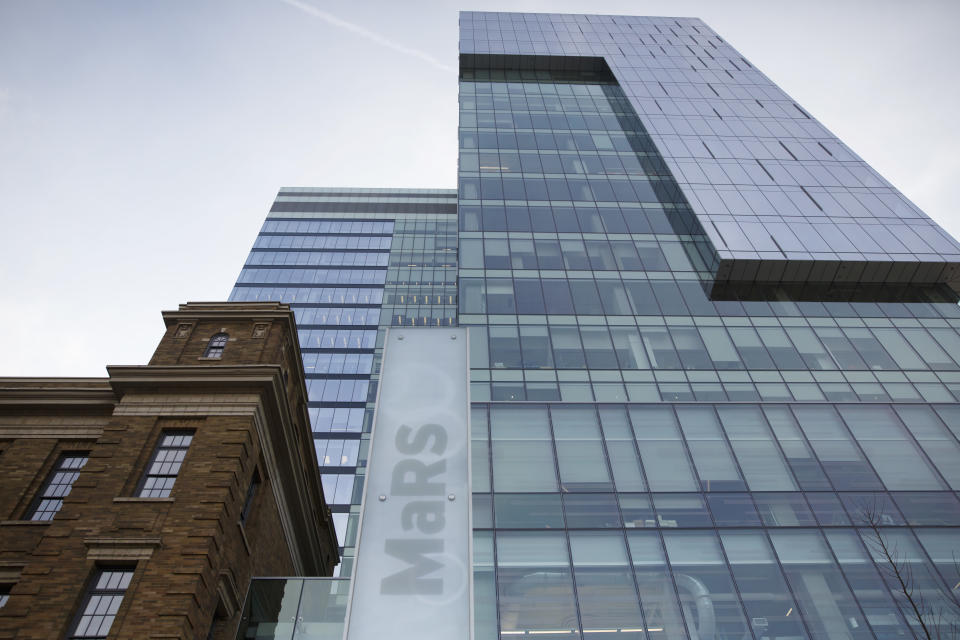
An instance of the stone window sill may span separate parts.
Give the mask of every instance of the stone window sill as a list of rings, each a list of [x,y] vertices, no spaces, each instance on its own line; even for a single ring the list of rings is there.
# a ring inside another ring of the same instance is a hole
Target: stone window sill
[[[114,503],[173,503],[175,500],[171,497],[116,497],[112,499]]]

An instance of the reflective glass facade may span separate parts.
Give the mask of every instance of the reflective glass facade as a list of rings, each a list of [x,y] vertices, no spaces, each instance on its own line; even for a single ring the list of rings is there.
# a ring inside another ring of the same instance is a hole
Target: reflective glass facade
[[[349,578],[262,578],[252,580],[247,596],[237,636],[238,640],[262,639],[281,640],[336,640],[342,637],[349,590]]]
[[[959,623],[960,559],[960,319],[954,272],[960,246],[698,19],[462,13],[458,191],[282,189],[234,292],[233,299],[279,299],[297,306],[319,458],[345,547],[341,576],[350,574],[384,326],[462,326],[470,328],[475,636],[478,640],[644,638],[653,639],[923,638],[923,627]]]
[[[280,191],[246,261],[230,300],[277,300],[292,304],[297,320],[309,398],[309,410],[325,495],[334,517],[343,560],[338,568],[339,575],[351,575],[363,477],[383,341],[383,328],[390,326],[453,326],[456,321],[456,192],[452,190],[287,188]]]
[[[553,59],[559,68],[569,68],[573,59],[596,58],[608,66],[644,125],[705,230],[720,259],[717,279],[743,281],[908,282],[927,283],[956,280],[960,274],[960,245],[702,21],[694,18],[463,12],[460,18],[461,64],[487,67],[490,56],[511,58],[508,68],[542,65]]]
[[[763,175],[773,163],[788,173],[815,166],[875,174],[738,56],[697,20],[462,13],[460,96],[460,324],[471,329],[476,638],[901,638],[923,633],[896,575],[912,575],[930,613],[949,610],[960,575],[953,557],[960,554],[960,420],[960,335],[956,294],[947,287],[836,283],[842,251],[800,243],[814,229],[833,244],[860,233],[897,235],[900,224],[919,224],[938,243],[939,230],[910,207],[905,223],[887,208],[868,205],[872,217],[819,211],[813,199],[900,198],[886,182],[837,188]],[[730,278],[731,259],[784,260],[815,260],[820,274],[799,270],[785,282],[766,284],[746,272]],[[791,157],[809,143],[825,158]],[[780,230],[795,236],[794,244],[774,246]],[[899,555],[891,564],[882,550],[896,547]],[[874,269],[890,256],[869,256]]]

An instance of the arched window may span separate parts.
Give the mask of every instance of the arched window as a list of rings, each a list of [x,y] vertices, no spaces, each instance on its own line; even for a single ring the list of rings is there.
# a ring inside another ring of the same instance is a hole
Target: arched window
[[[211,338],[204,353],[204,358],[213,358],[218,359],[222,357],[223,352],[228,340],[228,334],[224,333],[218,333]]]

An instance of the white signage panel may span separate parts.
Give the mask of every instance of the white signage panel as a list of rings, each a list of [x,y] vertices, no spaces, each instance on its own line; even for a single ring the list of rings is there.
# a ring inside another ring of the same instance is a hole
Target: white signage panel
[[[472,638],[471,609],[471,541],[469,467],[469,382],[467,329],[454,328],[411,329],[393,328],[387,332],[359,532],[351,598],[345,635],[346,640],[446,640]]]

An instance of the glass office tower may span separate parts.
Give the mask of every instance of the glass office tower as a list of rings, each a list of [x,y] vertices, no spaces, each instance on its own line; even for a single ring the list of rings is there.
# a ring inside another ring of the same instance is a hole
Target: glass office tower
[[[257,238],[230,297],[231,301],[279,300],[291,304],[297,320],[309,398],[309,410],[325,495],[333,515],[341,550],[340,575],[351,575],[364,469],[383,342],[383,328],[390,326],[452,326],[456,315],[456,190],[284,188],[280,191]]]
[[[698,19],[461,13],[459,323],[471,329],[476,638],[884,638],[924,636],[897,576],[912,575],[913,600],[925,599],[927,626],[938,613],[955,621],[960,533],[960,342],[957,297],[945,283],[955,275],[957,244]]]
[[[459,186],[455,191],[308,189],[281,191],[234,292],[234,299],[279,299],[297,305],[319,455],[343,530],[344,574],[349,576],[378,359],[377,327],[458,325],[470,328],[475,638],[642,639],[924,638],[960,619],[960,308],[956,305],[960,245],[698,19],[539,14],[461,13]],[[350,245],[366,262],[346,261],[342,237],[378,243]],[[342,322],[347,308],[369,310],[362,323]],[[345,368],[352,355],[372,357]]]

